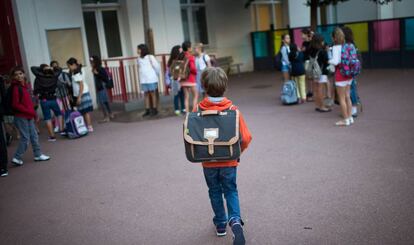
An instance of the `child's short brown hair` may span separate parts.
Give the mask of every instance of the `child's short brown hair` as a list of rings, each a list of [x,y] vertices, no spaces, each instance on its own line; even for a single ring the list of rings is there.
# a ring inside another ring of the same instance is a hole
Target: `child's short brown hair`
[[[209,67],[204,70],[204,71],[201,76],[201,82],[204,89],[207,95],[211,97],[222,97],[224,94],[227,88],[228,79],[227,75],[224,71],[223,69],[216,67]]]

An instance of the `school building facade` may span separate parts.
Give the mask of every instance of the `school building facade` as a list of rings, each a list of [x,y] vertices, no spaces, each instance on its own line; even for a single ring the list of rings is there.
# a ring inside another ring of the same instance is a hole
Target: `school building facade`
[[[127,59],[136,55],[136,46],[144,41],[143,9],[141,0],[2,0],[0,8],[0,74],[5,74],[13,65],[22,64],[25,68],[54,60],[58,60],[63,66],[69,57],[76,57],[86,66],[85,70],[86,82],[93,88],[92,75],[88,68],[88,56],[99,55],[105,59],[112,59],[108,65],[115,66],[114,75],[125,80],[130,80],[129,84],[120,84],[119,93],[131,93],[137,90],[136,70],[133,58]],[[204,43],[209,53],[215,53],[218,57],[231,56],[236,63],[242,63],[241,71],[251,71],[255,69],[257,61],[255,46],[260,45],[255,43],[252,33],[272,30],[310,26],[310,9],[304,4],[306,0],[257,0],[246,6],[247,0],[148,0],[150,26],[153,31],[156,54],[167,54],[174,45],[180,44],[185,40]],[[327,24],[407,17],[414,16],[414,1],[408,0],[380,6],[368,1],[358,0],[352,0],[320,9],[318,18],[320,23]],[[167,57],[158,56],[161,62]],[[32,81],[34,76],[30,75]]]

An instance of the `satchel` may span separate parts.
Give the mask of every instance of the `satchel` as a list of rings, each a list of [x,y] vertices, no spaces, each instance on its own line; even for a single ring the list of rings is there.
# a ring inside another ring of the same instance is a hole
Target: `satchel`
[[[239,125],[240,117],[240,112],[237,110],[231,110],[232,106],[227,110],[222,111],[212,110],[198,111],[187,114],[184,124],[183,131],[186,156],[190,162],[223,162],[237,160],[240,158],[241,150],[241,141]]]

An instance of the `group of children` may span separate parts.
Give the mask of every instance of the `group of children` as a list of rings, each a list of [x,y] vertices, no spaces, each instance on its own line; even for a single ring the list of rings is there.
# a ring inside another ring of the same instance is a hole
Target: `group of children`
[[[282,44],[280,52],[281,56],[281,70],[285,81],[291,80],[295,81],[297,90],[298,103],[302,104],[306,101],[314,101],[316,111],[321,113],[330,112],[335,100],[340,106],[343,119],[335,123],[336,126],[348,126],[353,124],[358,112],[357,107],[359,103],[359,97],[357,92],[355,75],[344,68],[348,69],[349,64],[342,59],[347,58],[352,59],[349,54],[356,54],[357,50],[354,43],[353,34],[351,28],[346,27],[337,27],[332,33],[333,46],[331,48],[326,44],[323,36],[319,34],[314,34],[310,29],[302,29],[302,35],[303,41],[301,49],[298,49],[297,45],[291,42],[289,34],[282,35]]]
[[[1,94],[0,100],[1,144],[0,174],[2,178],[8,175],[7,164],[8,164],[7,151],[7,147],[11,142],[13,133],[12,130],[17,129],[17,134],[19,141],[16,151],[11,161],[14,166],[23,166],[22,156],[26,151],[30,143],[32,146],[35,161],[46,161],[51,158],[41,152],[39,143],[38,116],[36,111],[40,103],[40,105],[48,133],[48,141],[52,142],[56,141],[55,133],[60,132],[61,137],[67,135],[64,117],[69,115],[65,112],[71,112],[74,108],[81,113],[85,121],[89,133],[94,131],[90,114],[93,110],[93,103],[88,84],[86,83],[82,70],[82,66],[74,57],[67,60],[68,73],[62,70],[57,61],[52,61],[49,65],[43,64],[38,67],[31,67],[31,71],[36,77],[34,83],[33,90],[31,85],[27,80],[25,72],[23,68],[19,66],[12,69],[8,83],[2,78],[0,82]],[[102,68],[101,61],[98,56],[92,56],[90,59],[91,66],[97,92],[98,101],[105,117],[101,122],[106,122],[113,118],[113,115],[109,103],[107,92],[107,84],[109,83],[110,77],[104,68]]]

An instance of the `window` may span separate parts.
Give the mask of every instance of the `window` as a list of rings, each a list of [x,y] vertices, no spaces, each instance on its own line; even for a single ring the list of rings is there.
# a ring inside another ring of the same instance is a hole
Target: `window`
[[[98,55],[103,58],[107,58],[118,57],[123,56],[123,45],[121,33],[121,25],[120,21],[123,21],[118,18],[118,7],[101,8],[94,6],[92,7],[86,7],[83,14],[88,46],[89,55]]]
[[[205,0],[180,0],[181,6],[181,14],[183,26],[184,35],[184,39],[193,42],[191,43],[196,43],[200,42],[204,44],[209,44],[208,35],[206,9]]]
[[[256,1],[251,4],[251,11],[253,30],[256,31],[266,31],[271,29],[271,25],[273,25],[275,29],[282,29],[286,27],[284,19],[284,15],[283,2],[282,0],[267,0],[265,1]]]
[[[50,56],[50,60],[57,60],[61,64],[66,64],[66,61],[71,57],[75,57],[81,63],[85,65],[83,44],[81,30],[80,28],[75,28],[73,29],[47,30],[47,38]]]

